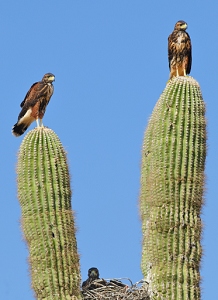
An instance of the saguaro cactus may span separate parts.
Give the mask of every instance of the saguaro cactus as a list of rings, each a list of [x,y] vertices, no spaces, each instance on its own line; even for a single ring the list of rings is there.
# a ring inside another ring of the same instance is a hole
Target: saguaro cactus
[[[60,141],[56,134],[51,129],[45,128],[36,128],[28,133],[21,144],[18,157],[17,173],[18,189],[18,195],[22,211],[22,226],[25,238],[27,242],[30,254],[29,259],[32,282],[32,286],[35,292],[37,299],[56,299],[60,300],[76,298],[74,299],[80,299],[80,281],[79,260],[75,235],[75,230],[74,219],[71,207],[71,194],[69,172],[66,158],[66,154]]]
[[[200,299],[200,274],[199,270],[202,253],[201,242],[202,223],[200,217],[203,200],[204,184],[204,172],[206,152],[206,132],[205,107],[199,85],[192,77],[178,77],[169,81],[154,109],[145,133],[142,154],[141,181],[140,211],[142,221],[143,243],[141,269],[144,275],[150,283],[150,292],[153,299],[175,300],[180,299]]]

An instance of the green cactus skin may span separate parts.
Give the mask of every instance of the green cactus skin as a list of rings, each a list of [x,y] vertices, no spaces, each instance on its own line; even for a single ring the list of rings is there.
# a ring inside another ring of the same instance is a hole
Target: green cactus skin
[[[17,175],[18,187],[18,196],[22,211],[22,226],[25,238],[27,242],[30,254],[29,259],[31,274],[33,288],[37,299],[56,299],[60,300],[67,299],[80,299],[80,284],[79,257],[77,251],[77,245],[75,235],[75,229],[73,213],[71,207],[71,194],[70,181],[66,154],[58,137],[51,129],[41,127],[30,131],[25,137],[20,147],[18,155]]]
[[[204,191],[204,173],[206,153],[206,130],[205,107],[199,85],[192,77],[176,77],[168,82],[154,109],[146,130],[143,145],[142,156],[141,179],[140,211],[142,222],[143,241],[141,266],[143,274],[150,282],[150,292],[152,299],[187,300],[197,300],[201,298],[200,281],[200,265],[202,253],[201,243],[202,223],[200,218]]]

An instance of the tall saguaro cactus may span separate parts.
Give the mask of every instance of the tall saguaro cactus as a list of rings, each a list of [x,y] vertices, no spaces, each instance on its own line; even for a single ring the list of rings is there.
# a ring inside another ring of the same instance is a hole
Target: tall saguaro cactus
[[[30,254],[29,259],[31,273],[32,285],[37,299],[70,300],[73,296],[80,300],[80,281],[79,260],[75,235],[75,230],[74,219],[71,207],[71,193],[69,173],[66,157],[66,154],[60,141],[56,134],[51,129],[45,128],[36,128],[28,133],[21,144],[18,157],[17,173],[18,189],[18,195],[22,211],[22,226],[25,238],[27,242]]]
[[[145,133],[142,154],[140,208],[142,223],[143,239],[142,260],[141,265],[144,276],[150,281],[150,291],[153,299],[175,300],[180,299],[200,300],[200,263],[202,254],[201,241],[202,224],[200,216],[203,201],[204,183],[204,172],[206,152],[206,132],[205,107],[199,85],[192,77],[178,77],[169,81],[154,109]]]

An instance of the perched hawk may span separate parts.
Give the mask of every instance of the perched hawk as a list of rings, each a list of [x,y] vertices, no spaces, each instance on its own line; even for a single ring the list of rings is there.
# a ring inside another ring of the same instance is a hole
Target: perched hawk
[[[83,291],[97,289],[95,288],[106,286],[107,284],[107,283],[104,279],[100,279],[99,276],[99,272],[97,268],[93,267],[88,270],[88,279],[82,283],[82,287]]]
[[[52,83],[55,79],[55,77],[52,73],[48,73],[43,76],[42,80],[33,84],[27,93],[24,99],[20,105],[22,109],[18,117],[18,122],[12,127],[12,132],[15,136],[19,136],[23,134],[33,121],[36,120],[37,124],[37,127],[42,126],[42,119],[45,113],[46,107],[49,102],[54,90]],[[40,122],[37,122],[39,118]]]
[[[190,73],[191,69],[192,57],[191,48],[191,40],[189,35],[186,31],[187,27],[188,27],[186,22],[182,21],[179,21],[175,24],[174,31],[169,35],[168,40],[168,56],[170,72],[170,79],[174,76],[185,76]]]
[[[99,272],[97,268],[93,267],[89,269],[88,272],[88,279],[82,283],[82,288],[85,289],[89,288],[92,282],[95,280],[99,279]]]

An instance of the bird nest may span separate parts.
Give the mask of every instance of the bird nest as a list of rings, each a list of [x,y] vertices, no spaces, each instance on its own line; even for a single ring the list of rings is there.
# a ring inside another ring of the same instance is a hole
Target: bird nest
[[[144,280],[142,280],[134,284],[133,284],[131,280],[127,278],[121,278],[117,279],[99,279],[92,281],[91,285],[82,290],[83,298],[85,300],[99,299],[104,300],[102,299],[118,300],[122,299],[135,300],[149,300],[148,291],[148,283]],[[128,281],[128,284],[123,283],[123,281]]]

